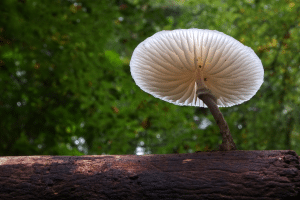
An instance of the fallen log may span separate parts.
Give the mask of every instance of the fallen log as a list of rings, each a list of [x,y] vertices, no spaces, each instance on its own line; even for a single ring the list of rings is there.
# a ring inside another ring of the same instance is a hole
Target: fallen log
[[[298,199],[300,190],[300,175],[299,158],[294,151],[285,150],[283,151],[254,151],[202,152],[190,154],[146,155],[142,156],[130,155],[112,155],[82,156],[78,157],[72,156],[32,156],[0,157],[0,200],[13,199],[124,199],[224,199],[229,200],[234,199],[243,200],[262,199],[266,200],[273,199]]]

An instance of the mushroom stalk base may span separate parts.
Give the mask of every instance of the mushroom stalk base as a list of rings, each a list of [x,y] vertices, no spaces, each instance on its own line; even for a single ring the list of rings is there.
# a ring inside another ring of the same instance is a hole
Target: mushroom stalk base
[[[227,123],[224,118],[219,108],[216,103],[216,99],[212,93],[206,88],[200,88],[202,89],[198,89],[196,93],[199,99],[201,99],[207,106],[210,110],[215,120],[219,127],[222,137],[223,140],[221,145],[220,145],[218,150],[223,151],[225,151],[236,150],[236,146],[231,135],[230,130]]]

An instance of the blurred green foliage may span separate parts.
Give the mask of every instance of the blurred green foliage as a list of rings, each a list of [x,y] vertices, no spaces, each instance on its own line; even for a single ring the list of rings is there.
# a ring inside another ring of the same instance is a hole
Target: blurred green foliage
[[[289,1],[265,0],[229,0],[225,1],[193,0],[103,0],[99,1],[85,0],[1,0],[0,5],[0,132],[0,155],[33,155],[37,154],[64,155],[158,153],[179,153],[212,150],[221,142],[221,136],[212,116],[207,109],[177,106],[157,99],[139,89],[131,78],[129,64],[132,52],[139,43],[156,32],[164,29],[195,28],[219,30],[235,38],[253,49],[262,60],[265,71],[265,81],[258,93],[249,101],[241,105],[221,109],[229,125],[235,141],[239,149],[247,150],[282,149],[294,149],[299,155],[300,127],[300,53],[300,0]]]

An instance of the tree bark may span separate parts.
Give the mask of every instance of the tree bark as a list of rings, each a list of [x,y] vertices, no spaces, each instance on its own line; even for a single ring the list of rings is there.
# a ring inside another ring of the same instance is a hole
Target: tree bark
[[[300,183],[299,158],[294,151],[284,150],[282,151],[230,151],[202,152],[190,154],[150,155],[139,156],[133,155],[111,155],[74,157],[70,156],[36,156],[0,157],[0,200],[13,199],[106,199],[189,199],[227,199],[249,200],[258,199],[264,200],[275,199],[299,199]]]

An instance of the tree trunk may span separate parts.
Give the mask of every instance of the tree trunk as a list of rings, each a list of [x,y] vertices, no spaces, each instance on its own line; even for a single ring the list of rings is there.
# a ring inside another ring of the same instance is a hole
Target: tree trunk
[[[103,199],[156,199],[202,199],[250,200],[257,199],[265,200],[272,199],[284,199],[299,198],[300,184],[299,158],[294,151],[283,150],[285,151],[252,151],[202,152],[190,154],[150,155],[139,156],[133,155],[111,155],[74,157],[70,156],[36,156],[0,157],[0,200],[13,199]]]

